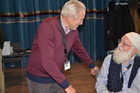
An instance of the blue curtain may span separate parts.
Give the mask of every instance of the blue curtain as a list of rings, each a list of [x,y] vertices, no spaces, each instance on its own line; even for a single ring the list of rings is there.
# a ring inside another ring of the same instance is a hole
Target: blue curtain
[[[0,24],[2,27],[3,31],[5,35],[5,41],[10,41],[14,43],[19,42],[22,44],[22,49],[31,49],[32,43],[38,27],[41,21],[47,17],[54,16],[56,16],[60,14],[60,11],[65,2],[69,1],[67,0],[0,0]],[[107,7],[107,3],[112,0],[79,0],[82,2],[86,5],[87,9],[86,18],[85,18],[83,26],[81,26],[77,29],[79,29],[79,36],[85,48],[93,60],[99,59],[103,59],[106,55],[106,54],[104,50],[104,44],[103,35],[104,31],[103,22],[103,15],[104,11]],[[73,62],[77,62],[78,59],[77,58],[73,53],[70,54],[70,58]],[[120,2],[124,0],[122,0],[113,0],[116,2]]]

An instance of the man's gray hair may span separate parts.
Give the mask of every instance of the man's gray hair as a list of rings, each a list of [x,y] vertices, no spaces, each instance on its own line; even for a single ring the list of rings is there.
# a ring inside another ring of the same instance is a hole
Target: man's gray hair
[[[71,0],[67,2],[66,2],[62,9],[61,14],[61,15],[66,16],[70,15],[76,18],[78,18],[78,15],[79,11],[86,11],[86,9],[85,5],[81,2],[77,0]]]

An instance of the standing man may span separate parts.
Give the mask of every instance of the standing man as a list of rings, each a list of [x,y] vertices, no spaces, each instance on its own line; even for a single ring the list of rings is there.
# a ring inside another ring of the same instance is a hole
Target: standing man
[[[115,50],[113,54],[107,56],[104,61],[99,74],[97,77],[96,87],[97,93],[140,93],[140,35],[134,32],[130,32],[126,34],[118,41],[118,46]]]
[[[4,75],[2,69],[2,51],[4,43],[4,35],[2,31],[2,28],[0,26],[0,93],[5,93],[5,88],[4,79]]]
[[[41,23],[39,27],[33,43],[31,52],[27,68],[27,74],[26,72],[27,77],[28,87],[29,93],[65,93],[64,90],[68,93],[76,93],[76,91],[69,82],[66,78],[63,73],[63,68],[64,66],[64,70],[70,69],[70,63],[68,60],[68,54],[71,49],[91,70],[91,73],[95,75],[98,71],[99,69],[95,65],[92,60],[87,53],[82,44],[78,36],[78,29],[77,31],[78,26],[83,24],[83,21],[85,16],[86,8],[84,4],[77,0],[69,0],[63,7],[60,16],[52,17],[51,18],[47,18]]]

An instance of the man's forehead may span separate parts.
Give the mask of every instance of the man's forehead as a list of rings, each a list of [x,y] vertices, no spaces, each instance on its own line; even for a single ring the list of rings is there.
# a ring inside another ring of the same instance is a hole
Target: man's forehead
[[[122,38],[123,41],[132,43],[126,35],[125,34]]]

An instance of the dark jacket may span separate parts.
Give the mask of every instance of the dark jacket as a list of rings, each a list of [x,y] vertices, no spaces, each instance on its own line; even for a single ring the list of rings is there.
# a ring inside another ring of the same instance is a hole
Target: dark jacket
[[[2,28],[0,26],[0,48],[3,49],[4,43],[4,33],[2,32]]]

